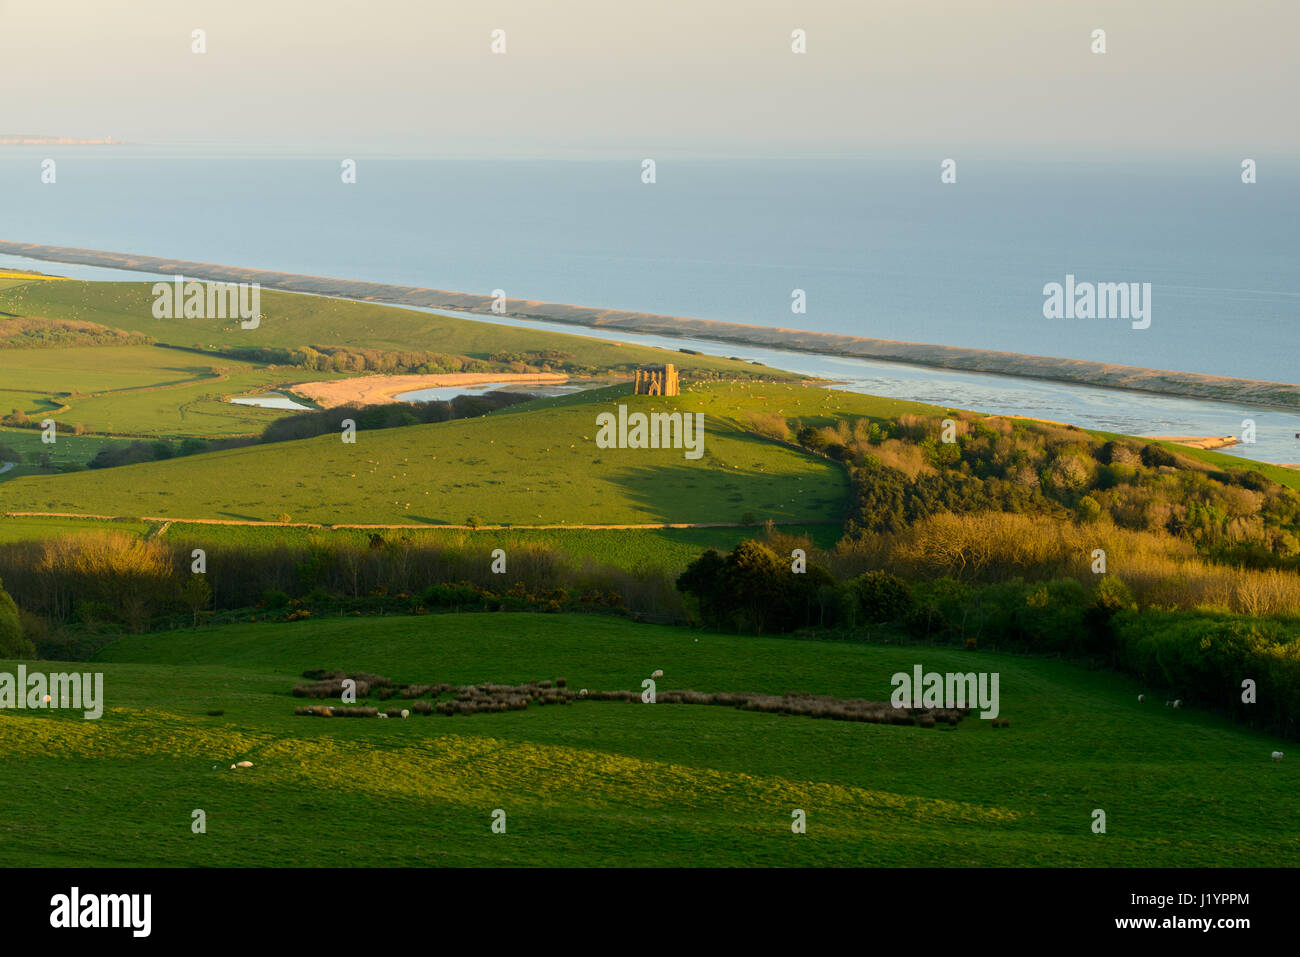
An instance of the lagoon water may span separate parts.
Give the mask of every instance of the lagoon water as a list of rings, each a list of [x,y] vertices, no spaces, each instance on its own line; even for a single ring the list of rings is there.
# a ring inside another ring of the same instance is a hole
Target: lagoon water
[[[288,396],[273,392],[249,396],[233,397],[227,400],[234,404],[246,405],[264,408],[284,410],[301,410],[310,411],[312,407],[301,403]]]
[[[1279,464],[1300,464],[1300,414],[1230,403],[1156,395],[1017,377],[975,373],[690,339],[494,317],[438,310],[442,314],[482,321],[579,334],[674,349],[687,348],[708,354],[741,358],[777,368],[827,379],[835,388],[1002,415],[1025,416],[1078,425],[1082,427],[1141,436],[1242,436],[1245,419],[1255,422],[1256,442],[1218,450],[1230,455]]]
[[[939,157],[849,160],[659,159],[656,184],[642,184],[640,161],[479,161],[358,157],[358,183],[341,184],[338,157],[212,155],[187,149],[23,147],[0,149],[1,238],[482,293],[503,289],[506,296],[1291,382],[1300,381],[1300,162],[1259,157],[1258,184],[1240,183],[1240,157],[1090,164],[1051,157],[958,157],[958,183],[939,183]],[[1236,451],[1269,461],[1300,462],[1300,416],[1233,406],[1006,378],[710,344],[690,346],[846,380],[864,391],[1146,434],[1234,434],[1246,416],[1256,419],[1260,442]],[[1152,326],[1138,331],[1122,320],[1043,318],[1043,286],[1067,275],[1094,282],[1151,282],[1153,289]],[[71,275],[75,267],[7,259],[13,264]],[[40,160],[57,160],[57,183],[40,183]],[[807,313],[791,312],[793,289],[807,291]]]
[[[420,389],[395,395],[394,398],[400,401],[417,402],[448,401],[460,395],[474,395],[494,391],[506,391],[540,397],[567,394],[585,389],[584,384],[553,384],[497,382],[468,385],[435,387]]]

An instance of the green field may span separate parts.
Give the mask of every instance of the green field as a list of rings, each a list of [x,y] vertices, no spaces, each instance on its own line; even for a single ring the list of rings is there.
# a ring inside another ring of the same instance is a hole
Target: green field
[[[96,431],[150,438],[219,437],[258,435],[270,423],[289,414],[284,411],[227,402],[229,397],[274,389],[284,384],[285,371],[249,368],[213,378],[171,387],[124,392],[114,392],[70,400],[68,410],[55,417],[62,423],[79,422]]]
[[[359,433],[353,445],[330,436],[76,474],[12,481],[0,486],[0,508],[6,511],[39,511],[150,517],[272,521],[286,513],[293,522],[461,525],[471,516],[482,516],[488,524],[614,524],[739,522],[745,519],[803,522],[841,521],[848,481],[838,465],[748,432],[728,415],[708,415],[703,458],[692,462],[678,449],[598,449],[594,443],[596,415],[626,402],[632,410],[736,411],[729,395],[747,386],[704,386],[670,399],[628,395],[629,387],[620,386],[525,404],[479,418]],[[818,388],[797,387],[810,403]]]
[[[53,417],[65,435],[78,423],[91,432],[148,437],[216,436],[257,433],[285,412],[227,403],[224,398],[273,387],[296,378],[293,371],[158,346],[114,346],[25,349],[0,349],[0,381],[6,382],[6,390],[0,393],[0,413],[21,410],[33,418]]]
[[[1300,802],[1294,765],[1268,760],[1278,742],[1203,713],[1138,704],[1132,681],[1054,661],[926,648],[719,635],[587,616],[468,614],[233,626],[121,639],[90,666],[105,672],[106,713],[98,722],[56,711],[0,713],[0,744],[7,772],[0,780],[1,864],[17,865],[584,865],[1295,866],[1300,863]],[[306,667],[367,670],[401,681],[510,682],[564,676],[572,687],[640,689],[640,680],[662,667],[661,690],[807,692],[887,700],[890,674],[919,664],[933,671],[997,671],[1006,730],[971,715],[953,730],[863,724],[744,712],[722,707],[587,701],[507,713],[386,720],[298,718],[289,690]],[[507,834],[491,834],[490,814],[499,807],[507,812]],[[206,811],[207,834],[191,834],[191,811]],[[807,812],[807,834],[791,833],[791,812]],[[1095,808],[1107,812],[1107,834],[1090,830]],[[228,765],[246,758],[254,768],[231,772]]]
[[[0,542],[33,541],[109,531],[141,536],[158,527],[153,523],[128,520],[100,521],[92,520],[28,518],[7,516],[0,519]]]
[[[214,377],[212,358],[205,358],[190,352],[145,345],[104,347],[72,347],[0,350],[0,372],[4,375],[7,388],[39,391],[52,388],[59,393],[77,393],[87,395],[105,392],[134,390],[148,387],[165,388]],[[237,369],[252,368],[249,364],[231,360],[222,363]]]
[[[56,432],[56,441],[48,444],[42,441],[42,431],[38,429],[0,429],[0,445],[20,455],[25,460],[34,455],[48,455],[52,465],[56,467],[63,465],[84,465],[105,448],[128,444],[133,440],[94,435],[78,435]],[[29,461],[19,461],[16,467],[0,475],[0,482],[24,475],[46,474]]]

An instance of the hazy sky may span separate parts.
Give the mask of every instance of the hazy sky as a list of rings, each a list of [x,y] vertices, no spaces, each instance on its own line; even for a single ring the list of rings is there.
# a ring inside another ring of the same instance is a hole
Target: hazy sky
[[[1299,0],[649,0],[36,0],[0,0],[0,132],[118,138],[150,143],[206,143],[233,149],[347,150],[352,154],[405,150],[465,155],[563,155],[671,152],[859,153],[910,145],[944,151],[1024,148],[1244,155],[1300,154],[1300,125],[1294,121],[1300,78]],[[791,30],[807,30],[807,54],[791,53]],[[1108,53],[1089,52],[1094,28],[1105,28]],[[191,53],[191,30],[206,30],[207,54]],[[493,29],[506,31],[506,55],[489,52]]]

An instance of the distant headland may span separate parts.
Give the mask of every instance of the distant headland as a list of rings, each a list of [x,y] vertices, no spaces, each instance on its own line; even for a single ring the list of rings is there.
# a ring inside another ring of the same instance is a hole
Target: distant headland
[[[1292,411],[1300,410],[1300,385],[970,348],[905,342],[784,328],[514,299],[508,299],[502,312],[500,300],[492,296],[280,272],[112,252],[0,240],[0,253],[41,260],[235,283],[257,283],[264,288],[400,305],[535,320],[647,334],[698,339],[980,373],[1038,379],[1114,389],[1220,401]]]
[[[0,134],[0,145],[47,145],[70,146],[101,145],[133,145],[124,141],[109,137],[102,139],[93,139],[52,136],[37,134]]]

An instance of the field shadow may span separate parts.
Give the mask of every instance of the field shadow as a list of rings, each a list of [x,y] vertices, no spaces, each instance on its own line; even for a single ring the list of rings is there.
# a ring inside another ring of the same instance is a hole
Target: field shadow
[[[711,462],[707,459],[622,468],[612,473],[608,480],[620,486],[629,502],[644,515],[639,520],[646,523],[740,523],[746,518],[760,522],[769,518],[779,521],[807,521],[838,520],[843,509],[829,508],[826,499],[831,490],[830,483],[806,474],[800,482],[790,475],[733,462],[724,470],[716,459]],[[770,444],[758,440],[755,445],[770,448]],[[733,452],[728,459],[738,458]]]

